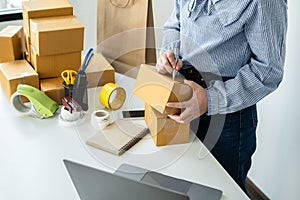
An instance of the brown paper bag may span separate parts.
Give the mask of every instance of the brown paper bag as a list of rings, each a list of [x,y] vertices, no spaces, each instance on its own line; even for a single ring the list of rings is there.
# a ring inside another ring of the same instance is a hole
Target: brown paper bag
[[[97,43],[97,51],[102,53],[112,64],[116,71],[133,77],[136,77],[140,65],[145,63],[152,64],[156,63],[154,28],[148,28],[154,26],[153,19],[152,5],[151,0],[98,0]]]

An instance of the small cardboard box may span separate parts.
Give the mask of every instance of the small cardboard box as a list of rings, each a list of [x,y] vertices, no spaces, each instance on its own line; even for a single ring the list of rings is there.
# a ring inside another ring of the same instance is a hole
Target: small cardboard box
[[[15,60],[22,59],[23,50],[22,43],[24,39],[23,27],[21,26],[7,26],[7,27],[1,30],[0,33],[0,47],[1,51],[0,56],[0,63],[13,61]]]
[[[30,19],[47,17],[64,16],[69,15],[73,15],[73,8],[71,4],[66,0],[37,0],[33,1],[23,1],[22,4],[23,15],[24,27],[25,31],[28,33],[29,37],[31,33],[30,30]]]
[[[93,87],[102,86],[106,84],[107,83],[115,83],[115,71],[113,67],[110,64],[104,57],[102,54],[98,53],[96,53],[93,58],[89,66],[87,67],[86,72],[87,77],[88,85],[89,88]]]
[[[114,68],[116,72],[120,73],[129,77],[136,79],[140,68],[140,66],[133,66],[123,62],[121,62],[117,60],[112,60],[111,58],[111,64]]]
[[[40,18],[30,20],[31,33],[30,36],[31,41],[31,45],[35,48],[36,52],[39,56],[54,55],[67,53],[78,52],[83,50],[84,38],[84,26],[79,22],[75,16],[64,16],[60,17]]]
[[[0,64],[0,80],[2,89],[9,100],[11,96],[17,89],[18,84],[27,84],[39,89],[39,79],[38,75],[34,70],[30,64],[25,60],[18,60],[16,61],[8,62]]]
[[[35,70],[39,75],[40,78],[52,78],[61,76],[61,73],[63,70],[70,69],[77,71],[78,71],[81,65],[81,52],[77,52],[64,54],[53,55],[47,56],[41,56],[37,55],[33,47],[31,45],[31,62]]]
[[[64,96],[64,89],[62,85],[63,81],[64,80],[60,77],[56,77],[58,78],[40,79],[40,88],[42,92],[43,92],[49,97],[54,100],[57,104],[61,105],[62,103],[61,101]]]
[[[163,114],[159,112],[153,108],[148,104],[145,104],[145,121],[147,125],[148,126],[153,140],[156,146],[161,146],[175,144],[179,144],[188,143],[189,141],[190,123],[184,124],[179,123],[171,119],[166,115],[168,114]]]
[[[183,83],[183,79],[177,76],[175,81],[173,81],[171,76],[164,75],[157,72],[153,66],[145,65],[141,65],[136,81],[133,91],[134,94],[155,109],[161,113],[174,114],[178,114],[182,111],[179,109],[166,107],[167,102],[180,102],[188,100],[192,97],[192,88],[188,85]]]

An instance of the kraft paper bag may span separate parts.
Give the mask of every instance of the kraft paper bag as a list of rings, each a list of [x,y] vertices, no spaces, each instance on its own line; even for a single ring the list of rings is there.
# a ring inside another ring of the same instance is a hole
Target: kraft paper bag
[[[152,5],[151,0],[98,0],[97,36],[97,51],[101,53],[110,61],[117,72],[128,75],[132,77],[136,77],[140,65],[145,63],[152,64],[156,64],[156,58],[153,16]]]

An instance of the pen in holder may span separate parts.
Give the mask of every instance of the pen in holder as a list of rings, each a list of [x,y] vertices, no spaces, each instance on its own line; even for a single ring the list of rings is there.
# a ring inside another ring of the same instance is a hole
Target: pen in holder
[[[87,111],[88,109],[88,104],[87,85],[88,83],[85,71],[92,59],[94,55],[93,50],[93,48],[90,48],[85,57],[81,67],[77,73],[74,84],[73,89],[73,94],[72,98],[81,106],[84,111]]]

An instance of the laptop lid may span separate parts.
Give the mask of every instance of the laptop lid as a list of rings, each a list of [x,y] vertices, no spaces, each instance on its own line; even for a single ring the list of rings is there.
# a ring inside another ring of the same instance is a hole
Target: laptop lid
[[[192,200],[197,200],[201,199],[210,200],[219,200],[222,195],[222,191],[215,188],[210,187],[181,179],[176,178],[152,171],[124,163],[116,170],[115,174],[134,180],[139,181],[146,183],[175,191],[186,194]]]
[[[173,200],[189,200],[188,196],[184,194],[156,186],[151,185],[123,177],[93,168],[77,163],[67,160],[63,160],[69,174],[76,189],[78,194],[82,200],[100,200],[104,199],[121,200],[151,200],[155,199],[166,200],[172,199]]]

